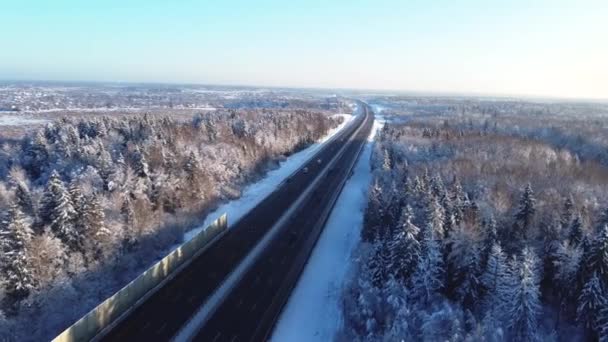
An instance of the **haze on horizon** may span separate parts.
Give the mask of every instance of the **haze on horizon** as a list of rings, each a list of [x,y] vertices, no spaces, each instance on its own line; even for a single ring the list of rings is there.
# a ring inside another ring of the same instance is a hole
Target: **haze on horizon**
[[[600,0],[565,1],[559,0],[492,2],[478,0],[456,1],[441,0],[433,1],[280,1],[276,0],[211,2],[187,0],[169,3],[154,0],[110,1],[101,2],[25,0],[5,3],[0,14],[3,52],[0,56],[0,79],[79,80],[224,84],[299,87],[386,89],[410,91],[540,96],[553,97],[608,99],[608,44],[604,43],[608,35],[608,3]]]

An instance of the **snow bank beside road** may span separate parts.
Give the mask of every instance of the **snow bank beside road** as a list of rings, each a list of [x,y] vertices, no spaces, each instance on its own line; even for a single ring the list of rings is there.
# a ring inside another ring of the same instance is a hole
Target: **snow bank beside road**
[[[340,298],[345,277],[351,263],[350,257],[360,238],[360,232],[363,222],[363,212],[367,202],[367,193],[369,184],[371,180],[371,167],[370,162],[373,140],[378,129],[382,127],[385,122],[377,117],[366,145],[354,169],[353,175],[347,182],[340,195],[315,248],[288,302],[283,311],[273,334],[272,341],[298,341],[307,342],[332,340],[342,321],[340,306]]]
[[[229,227],[245,214],[252,209],[266,197],[275,190],[277,185],[298,169],[302,165],[312,157],[321,147],[324,143],[348,125],[355,116],[350,114],[337,114],[333,117],[340,116],[345,120],[337,127],[329,131],[327,135],[316,143],[288,157],[285,161],[281,162],[278,168],[268,172],[264,178],[257,182],[247,186],[242,192],[242,196],[237,199],[229,201],[221,205],[215,210],[208,215],[202,225],[189,231],[184,234],[184,242],[188,241],[224,213],[227,213]]]

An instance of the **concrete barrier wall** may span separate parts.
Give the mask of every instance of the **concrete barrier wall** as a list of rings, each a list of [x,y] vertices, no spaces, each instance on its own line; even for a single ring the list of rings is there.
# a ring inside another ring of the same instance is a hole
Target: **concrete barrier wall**
[[[112,296],[107,299],[79,320],[56,337],[53,341],[59,342],[86,341],[90,340],[130,308],[150,291],[156,287],[180,266],[191,258],[221,232],[227,228],[227,217],[225,213],[219,218],[189,241],[183,244],[143,273]]]

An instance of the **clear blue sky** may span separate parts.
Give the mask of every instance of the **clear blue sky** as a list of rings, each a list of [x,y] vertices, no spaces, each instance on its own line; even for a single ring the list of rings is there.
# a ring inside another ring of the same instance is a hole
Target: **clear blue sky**
[[[516,0],[506,1],[478,0],[463,1],[453,0],[300,1],[274,0],[237,1],[75,0],[0,0],[0,79],[33,79],[174,82],[411,90],[422,91],[608,98],[608,1],[604,0]]]

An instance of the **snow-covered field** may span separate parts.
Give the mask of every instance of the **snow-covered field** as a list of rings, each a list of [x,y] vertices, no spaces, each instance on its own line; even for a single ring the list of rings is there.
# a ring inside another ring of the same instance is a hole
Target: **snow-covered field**
[[[333,129],[323,138],[316,143],[303,150],[292,155],[280,164],[278,168],[271,171],[261,180],[248,186],[244,189],[240,198],[224,203],[208,215],[202,225],[187,232],[184,236],[184,242],[191,239],[202,230],[223,214],[227,214],[229,226],[236,221],[253,208],[272,192],[276,189],[276,186],[284,180],[314,155],[324,143],[349,124],[355,115],[347,114],[337,114],[334,116],[340,116],[344,118],[343,123]]]
[[[77,107],[57,108],[46,109],[30,110],[24,110],[21,112],[34,114],[39,113],[48,113],[77,112],[81,113],[114,112],[130,112],[134,113],[147,111],[151,109],[167,109],[160,106],[151,106],[146,108],[140,107],[114,107],[108,108],[104,107],[86,108]],[[199,110],[204,111],[214,111],[218,108],[208,106],[204,107],[195,107],[179,106],[179,105],[172,108],[173,109]]]
[[[43,119],[39,119],[14,115],[0,115],[0,126],[20,126],[34,124],[42,124],[47,122],[48,120]]]
[[[272,341],[298,341],[307,342],[332,340],[342,322],[340,307],[340,298],[344,281],[351,264],[351,255],[360,238],[360,232],[363,222],[363,212],[367,202],[367,192],[371,177],[370,160],[373,140],[377,131],[384,123],[381,117],[377,116],[373,128],[359,160],[355,166],[353,176],[347,181],[300,279],[283,311],[273,334]]]

